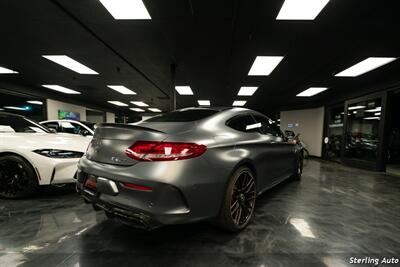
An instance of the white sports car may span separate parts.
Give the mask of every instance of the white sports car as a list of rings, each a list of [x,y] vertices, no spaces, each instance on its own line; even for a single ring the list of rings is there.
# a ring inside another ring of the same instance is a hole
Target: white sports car
[[[8,198],[22,198],[30,195],[36,190],[39,185],[61,184],[74,182],[74,176],[77,170],[77,162],[85,152],[91,139],[80,136],[53,133],[47,128],[24,117],[23,116],[0,112],[0,196]]]

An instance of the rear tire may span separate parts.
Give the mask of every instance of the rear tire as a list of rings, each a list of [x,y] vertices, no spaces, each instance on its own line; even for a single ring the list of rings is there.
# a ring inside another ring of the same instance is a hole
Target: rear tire
[[[303,157],[301,156],[299,156],[296,162],[296,167],[295,172],[292,178],[294,179],[292,180],[300,181],[302,177],[303,165]]]
[[[221,227],[232,232],[237,232],[242,230],[247,226],[251,219],[253,214],[257,195],[256,190],[256,183],[254,175],[250,169],[246,167],[241,167],[235,171],[230,178],[226,190],[221,208],[216,223]]]
[[[37,177],[35,172],[33,168],[30,163],[23,158],[19,156],[13,155],[7,155],[5,156],[0,156],[0,196],[6,198],[11,199],[15,199],[24,198],[32,195],[36,191],[39,186]]]

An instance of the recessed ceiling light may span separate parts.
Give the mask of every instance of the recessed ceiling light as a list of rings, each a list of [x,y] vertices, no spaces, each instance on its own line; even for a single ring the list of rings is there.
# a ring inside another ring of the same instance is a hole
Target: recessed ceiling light
[[[128,104],[122,103],[124,102],[116,101],[107,101],[108,103],[118,106],[128,106]]]
[[[2,67],[0,67],[0,74],[17,74],[18,72],[13,70]]]
[[[28,101],[27,102],[27,103],[39,105],[43,105],[43,102],[42,101],[30,100]]]
[[[42,85],[42,86],[47,88],[53,90],[64,93],[69,94],[82,94],[79,92],[62,86],[56,85]]]
[[[147,109],[153,112],[162,112],[160,109],[156,108],[149,108]]]
[[[43,57],[47,59],[65,67],[80,74],[100,74],[95,71],[84,65],[66,55],[43,55]]]
[[[143,19],[143,20],[148,19],[152,19],[146,8],[142,0],[99,0],[102,4],[114,18],[114,19],[118,20]]]
[[[320,93],[328,89],[327,87],[311,87],[306,90],[296,95],[298,97],[310,97]]]
[[[241,87],[238,93],[238,96],[252,96],[258,88],[259,87],[250,87],[244,86],[246,87]]]
[[[348,107],[348,110],[352,110],[361,109],[365,108],[367,106],[360,105],[356,105],[358,106],[354,106]]]
[[[314,20],[330,0],[285,0],[276,19],[279,20]]]
[[[190,86],[175,86],[175,90],[181,95],[193,95],[193,92]]]
[[[381,114],[381,112],[378,112],[373,114],[376,116],[380,116]]]
[[[232,106],[244,106],[245,105],[247,101],[241,101],[237,100],[233,102]]]
[[[198,104],[201,106],[210,106],[210,101],[208,100],[198,100]]]
[[[132,104],[142,107],[147,107],[149,106],[145,103],[141,101],[131,101]]]
[[[362,119],[369,120],[380,120],[380,117],[366,117]]]
[[[144,112],[145,110],[138,108],[130,108],[130,110],[137,112]]]
[[[366,59],[341,72],[335,75],[335,76],[340,77],[354,77],[359,76],[365,73],[373,70],[391,62],[397,59],[398,58],[388,57],[370,57]]]
[[[108,88],[109,86],[109,88],[118,92],[125,95],[135,95],[137,94],[133,91],[124,86],[120,85],[107,85]]]
[[[250,76],[267,76],[271,74],[271,73],[277,66],[282,60],[285,57],[281,56],[257,56],[253,63],[253,64],[248,74]]]

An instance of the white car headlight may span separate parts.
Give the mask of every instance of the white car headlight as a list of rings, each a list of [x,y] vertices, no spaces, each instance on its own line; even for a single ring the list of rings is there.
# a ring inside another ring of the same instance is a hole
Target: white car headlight
[[[51,158],[81,158],[84,154],[83,152],[73,151],[62,150],[54,149],[41,149],[37,150],[32,151],[36,153],[38,153],[37,154]]]

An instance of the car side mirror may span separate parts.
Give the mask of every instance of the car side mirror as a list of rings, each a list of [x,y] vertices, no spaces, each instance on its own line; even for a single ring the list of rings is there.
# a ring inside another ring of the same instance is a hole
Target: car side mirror
[[[57,130],[53,128],[49,128],[50,132],[53,133],[57,133]]]
[[[85,136],[89,135],[89,132],[86,130],[81,130],[80,133],[81,135],[87,137]]]

